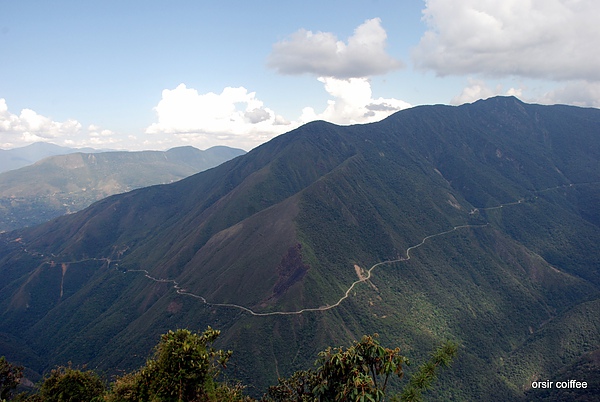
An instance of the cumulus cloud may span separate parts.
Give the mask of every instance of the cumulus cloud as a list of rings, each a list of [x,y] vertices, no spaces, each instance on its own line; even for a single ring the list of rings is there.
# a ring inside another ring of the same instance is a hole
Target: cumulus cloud
[[[93,146],[104,146],[117,145],[122,141],[119,138],[118,134],[113,131],[108,129],[104,129],[96,125],[89,125],[87,129],[87,139],[86,145]]]
[[[338,40],[334,34],[301,30],[292,35],[289,39],[275,44],[267,64],[282,74],[297,74],[308,73],[317,75],[331,97],[322,113],[311,107],[305,107],[297,120],[289,121],[266,106],[256,96],[256,92],[250,92],[244,87],[227,87],[220,93],[200,93],[182,83],[174,89],[163,89],[161,100],[154,109],[158,121],[145,129],[147,144],[167,146],[183,142],[203,148],[215,145],[228,145],[250,149],[302,124],[319,119],[339,124],[367,123],[383,119],[395,111],[410,107],[408,103],[395,99],[373,98],[368,75],[383,74],[403,65],[385,53],[386,32],[381,26],[381,19],[375,18],[360,25],[346,43]]]
[[[566,104],[584,107],[593,107],[600,108],[600,82],[589,82],[581,80],[583,81],[575,81],[566,83],[565,85],[544,94],[538,101],[541,103],[550,104]]]
[[[181,84],[174,89],[165,89],[162,93],[162,98],[154,109],[157,116],[158,122],[154,123],[145,130],[146,134],[169,134],[175,136],[176,140],[197,145],[204,148],[216,145],[228,145],[241,147],[249,149],[278,135],[289,129],[293,128],[291,123],[265,106],[256,96],[256,92],[250,92],[244,87],[226,87],[219,95],[212,92],[202,94],[192,88],[187,88],[185,84]],[[147,140],[152,142],[159,140],[155,138]],[[166,138],[167,143],[175,139]]]
[[[392,98],[373,98],[370,82],[365,78],[338,79],[331,77],[322,77],[317,80],[323,83],[331,98],[322,112],[317,112],[311,107],[304,108],[298,119],[289,121],[265,106],[256,96],[255,92],[250,92],[242,87],[235,88],[227,87],[219,94],[210,92],[202,94],[182,83],[174,89],[165,89],[162,93],[162,98],[154,109],[158,120],[146,129],[145,145],[164,148],[185,143],[201,148],[205,148],[216,145],[226,145],[251,149],[269,140],[278,135],[296,128],[300,125],[315,120],[324,120],[339,124],[367,123],[380,120],[399,110],[410,107],[408,103]]]
[[[267,65],[280,73],[293,75],[307,73],[319,76],[326,76],[340,78],[357,78],[383,74],[402,67],[404,63],[389,56],[385,50],[387,35],[378,17],[366,21],[355,29],[354,34],[348,38],[347,44],[337,39],[334,34],[327,32],[313,32],[302,29],[292,34],[290,38],[279,42],[273,45],[272,53],[268,57]]]
[[[596,49],[600,39],[600,31],[597,27],[600,4],[597,0],[514,0],[492,1],[470,0],[427,0],[423,18],[429,28],[412,54],[415,65],[423,69],[430,69],[442,76],[456,74],[483,74],[491,76],[504,76],[508,75],[557,80],[600,80],[600,52]]]
[[[320,77],[318,80],[325,84],[325,89],[334,99],[329,100],[326,109],[320,113],[316,113],[314,109],[310,107],[304,108],[300,121],[305,122],[319,119],[343,125],[372,122],[380,120],[399,110],[412,106],[404,101],[392,98],[381,98],[373,99],[370,81],[366,78],[361,78],[339,79],[331,77]]]
[[[5,98],[0,98],[0,143],[4,147],[11,147],[25,145],[33,142],[42,141],[54,141],[75,136],[81,131],[81,125],[78,121],[70,119],[63,122],[58,122],[54,121],[50,118],[43,116],[30,109],[24,109],[17,115],[9,112]]]
[[[112,131],[103,129],[94,125],[90,125],[87,130],[82,128],[82,124],[76,120],[70,119],[63,122],[57,122],[30,109],[23,109],[18,115],[10,112],[5,98],[0,98],[0,148],[13,148],[27,145],[36,142],[50,142],[59,145],[75,147],[94,146],[104,146],[118,143],[116,136]]]

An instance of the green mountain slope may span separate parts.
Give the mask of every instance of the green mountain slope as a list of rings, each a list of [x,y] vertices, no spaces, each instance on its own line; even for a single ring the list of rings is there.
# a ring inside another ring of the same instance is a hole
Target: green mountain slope
[[[202,151],[192,147],[179,147],[163,152],[159,151],[84,153],[74,153],[46,158],[32,165],[0,174],[0,232],[38,224],[61,215],[78,211],[107,196],[151,185],[169,183],[210,168],[244,153],[242,150],[225,147],[215,147]]]
[[[235,350],[229,374],[245,381],[257,395],[280,376],[310,366],[324,345],[343,345],[365,333],[379,332],[384,344],[399,345],[411,360],[418,362],[443,339],[452,339],[462,344],[458,361],[441,379],[433,397],[457,400],[506,400],[523,398],[529,382],[576,363],[580,356],[598,349],[598,314],[588,314],[599,299],[600,233],[598,205],[588,204],[600,196],[600,110],[560,106],[527,105],[514,98],[495,98],[460,107],[424,106],[400,112],[377,124],[343,127],[315,121],[217,167],[172,184],[141,189],[99,201],[88,208],[37,227],[5,234],[0,244],[0,332],[10,345],[0,343],[0,353],[39,372],[58,362],[84,363],[109,373],[140,366],[160,333],[175,327],[205,328],[208,324],[223,331],[218,347]],[[553,346],[571,344],[556,360]],[[571,324],[577,331],[561,330]]]

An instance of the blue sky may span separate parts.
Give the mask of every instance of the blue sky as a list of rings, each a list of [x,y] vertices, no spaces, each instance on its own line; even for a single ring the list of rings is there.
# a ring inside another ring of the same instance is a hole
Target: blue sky
[[[364,123],[379,120],[396,111],[420,104],[460,104],[495,95],[515,95],[527,102],[600,107],[600,99],[599,2],[592,0],[541,0],[315,1],[292,2],[260,1],[67,1],[0,0],[0,148],[8,149],[43,140],[65,146],[139,150],[191,145],[203,149],[217,144],[249,149],[316,118],[340,124]]]

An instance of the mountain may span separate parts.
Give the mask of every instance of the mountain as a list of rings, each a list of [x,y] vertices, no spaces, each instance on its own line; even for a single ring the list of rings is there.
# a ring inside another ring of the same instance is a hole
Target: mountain
[[[311,368],[317,353],[327,345],[346,345],[363,334],[378,333],[384,345],[397,345],[416,367],[436,345],[448,338],[461,344],[459,357],[428,396],[436,400],[535,400],[531,382],[545,380],[576,366],[585,355],[600,349],[600,109],[525,104],[514,97],[500,97],[461,106],[423,106],[401,111],[378,123],[343,127],[323,122],[311,122],[217,167],[168,185],[152,186],[103,199],[80,212],[0,236],[0,354],[39,373],[58,363],[85,364],[109,374],[141,366],[161,333],[180,327],[203,330],[208,325],[223,331],[216,347],[234,350],[228,374],[250,385],[249,392],[257,394],[293,370]]]
[[[223,162],[243,154],[243,150],[220,146],[202,151],[190,146],[171,149],[165,152],[157,151],[128,152],[78,153],[48,157],[32,165],[0,174],[0,231],[6,231],[41,223],[61,215],[78,211],[107,196],[151,185],[169,183],[218,165]]]
[[[94,153],[95,152],[103,152],[90,148],[83,148],[77,149],[59,146],[51,143],[37,142],[24,147],[16,148],[8,150],[4,150],[0,149],[0,173],[11,170],[20,168],[34,163],[44,158],[57,155],[61,155],[78,152]]]

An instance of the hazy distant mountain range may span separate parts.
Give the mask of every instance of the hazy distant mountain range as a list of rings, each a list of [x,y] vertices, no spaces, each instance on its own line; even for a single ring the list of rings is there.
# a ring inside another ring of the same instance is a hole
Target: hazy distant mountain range
[[[48,157],[28,166],[5,172],[0,174],[0,232],[41,223],[61,215],[78,211],[107,196],[151,185],[169,183],[218,165],[223,162],[245,153],[243,150],[226,147],[214,147],[203,151],[187,146],[164,151],[73,153]],[[38,143],[26,148],[30,150],[37,149],[36,157],[48,152],[69,151],[50,144],[43,145]],[[35,160],[34,153],[30,152],[30,158]]]
[[[514,97],[500,97],[461,106],[423,106],[401,111],[378,123],[343,127],[323,122],[312,122],[216,167],[168,185],[152,186],[103,199],[84,210],[35,227],[0,235],[0,355],[29,367],[31,376],[68,360],[108,374],[139,367],[162,332],[176,328],[202,329],[209,325],[222,331],[217,347],[235,351],[226,372],[250,385],[249,392],[257,393],[293,370],[311,368],[317,353],[327,345],[346,345],[363,334],[378,333],[384,345],[397,345],[417,366],[437,344],[448,338],[461,344],[458,358],[427,397],[433,400],[533,400],[543,395],[531,389],[531,381],[561,378],[593,379],[599,367],[588,364],[600,351],[600,109],[525,104]]]
[[[0,173],[11,170],[20,168],[34,163],[47,157],[79,152],[89,153],[104,152],[107,150],[98,150],[91,148],[74,148],[64,147],[49,143],[37,142],[24,147],[21,147],[8,150],[4,150],[0,149]]]

